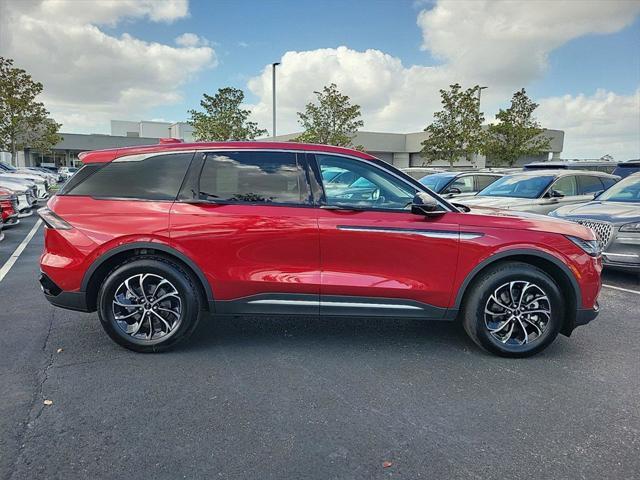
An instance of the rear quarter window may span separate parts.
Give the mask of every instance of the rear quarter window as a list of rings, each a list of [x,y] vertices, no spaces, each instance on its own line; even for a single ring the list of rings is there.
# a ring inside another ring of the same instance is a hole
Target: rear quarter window
[[[131,160],[125,159],[117,159],[103,166],[87,176],[80,176],[87,166],[77,173],[71,180],[81,177],[75,184],[67,188],[60,194],[79,196],[89,196],[97,198],[125,198],[166,201],[174,201],[177,195],[194,153],[177,153],[157,155],[138,160],[134,156]]]

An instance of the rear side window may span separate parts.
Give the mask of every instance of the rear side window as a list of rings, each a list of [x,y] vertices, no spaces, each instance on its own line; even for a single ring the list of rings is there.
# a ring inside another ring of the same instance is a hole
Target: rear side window
[[[492,183],[496,181],[496,180],[501,177],[486,175],[478,175],[477,177],[476,175],[477,189],[479,191],[481,191]]]
[[[99,198],[130,198],[150,200],[171,201],[175,200],[193,155],[192,153],[181,153],[179,154],[165,154],[154,156],[139,160],[135,156],[130,159],[116,160],[107,164],[64,193],[70,195],[84,195]],[[72,179],[78,176],[82,172],[78,172]]]
[[[90,176],[104,166],[104,164],[98,163],[92,163],[84,166],[59,189],[58,195],[64,195],[68,193],[74,189],[77,185],[83,182]]]
[[[605,190],[598,176],[590,176],[584,175],[579,177],[579,194],[584,195],[593,193]]]
[[[220,202],[259,203],[288,204],[309,204],[311,200],[303,170],[299,167],[295,153],[281,152],[250,152],[227,152],[211,153],[207,155],[199,181],[199,193],[201,199]]]
[[[605,190],[609,188],[614,185],[617,181],[616,180],[611,178],[605,177],[606,178],[601,178],[602,184],[603,182],[604,188]]]

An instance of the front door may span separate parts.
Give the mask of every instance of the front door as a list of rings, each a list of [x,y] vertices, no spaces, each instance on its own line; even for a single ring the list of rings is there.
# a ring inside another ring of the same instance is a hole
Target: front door
[[[370,162],[347,157],[316,154],[314,159],[324,184],[324,197],[318,210],[318,221],[320,233],[321,283],[320,311],[325,314],[374,316],[391,314],[427,318],[442,318],[446,311],[455,274],[459,243],[459,213],[450,212],[433,217],[412,214],[409,208],[417,188]],[[331,182],[337,171],[340,178],[353,178],[350,184]]]
[[[171,239],[181,251],[198,263],[210,283],[217,313],[302,313],[317,314],[320,279],[319,264],[319,235],[309,187],[296,153],[271,151],[227,151],[208,153],[195,160],[186,180],[191,185],[182,191],[193,192],[193,198],[184,198],[174,204],[170,217]]]

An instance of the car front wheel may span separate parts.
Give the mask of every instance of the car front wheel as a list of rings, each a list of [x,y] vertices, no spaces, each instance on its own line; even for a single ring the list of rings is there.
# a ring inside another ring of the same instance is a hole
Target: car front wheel
[[[191,334],[197,325],[200,311],[200,301],[193,278],[179,266],[166,258],[153,256],[145,256],[132,259],[114,269],[105,279],[98,293],[98,314],[102,325],[107,334],[117,343],[129,349],[140,352],[155,352],[168,349]]]
[[[552,277],[542,270],[532,265],[520,262],[511,262],[502,264],[483,272],[473,284],[463,307],[463,324],[466,331],[473,341],[490,352],[501,356],[512,357],[526,357],[536,354],[553,342],[560,330],[564,315],[564,310],[560,290]]]

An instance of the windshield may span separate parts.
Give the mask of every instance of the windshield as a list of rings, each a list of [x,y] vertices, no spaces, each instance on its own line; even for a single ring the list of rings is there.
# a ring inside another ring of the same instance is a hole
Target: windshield
[[[636,175],[633,175],[622,180],[618,183],[614,185],[600,195],[597,199],[601,201],[626,202],[631,203],[640,203],[640,176]]]
[[[14,171],[17,169],[14,167],[4,162],[0,162],[0,169],[2,169],[6,171]]]
[[[514,175],[502,177],[477,194],[480,196],[510,197],[520,198],[526,198],[530,199],[539,198],[555,177],[550,175],[531,176]]]
[[[454,173],[439,173],[435,174],[429,175],[420,179],[420,183],[424,185],[434,192],[438,193],[457,175]]]

